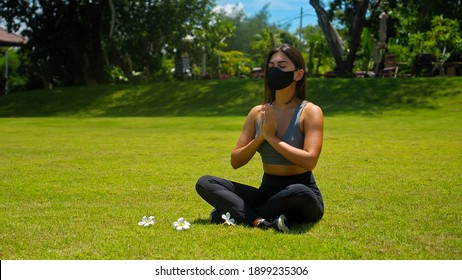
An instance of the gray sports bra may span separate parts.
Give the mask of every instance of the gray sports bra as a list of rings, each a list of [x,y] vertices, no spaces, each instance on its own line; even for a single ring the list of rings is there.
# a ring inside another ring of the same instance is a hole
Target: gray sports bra
[[[304,137],[300,131],[300,119],[301,113],[308,102],[304,100],[295,110],[288,127],[285,133],[280,139],[294,147],[299,148],[303,148],[304,142]],[[276,151],[269,143],[264,141],[258,150],[262,158],[262,162],[266,164],[289,165],[293,165],[293,163],[288,160]],[[261,117],[259,117],[256,122],[256,133],[255,138],[259,135],[260,131],[260,127]]]

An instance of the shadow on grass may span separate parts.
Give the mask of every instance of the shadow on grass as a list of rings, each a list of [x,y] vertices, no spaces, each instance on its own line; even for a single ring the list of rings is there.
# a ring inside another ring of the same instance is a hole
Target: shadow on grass
[[[0,97],[0,117],[37,117],[60,116],[94,117],[157,116],[245,116],[251,108],[263,101],[263,81],[251,79],[235,80],[182,81],[158,82],[142,85],[112,85],[63,88],[50,91],[32,91],[16,93]],[[379,114],[383,111],[393,109],[416,109],[423,108],[436,109],[434,100],[441,97],[459,94],[462,87],[462,79],[454,78],[410,78],[408,79],[308,79],[308,99],[321,106],[326,115],[353,113],[371,115]]]
[[[194,219],[193,224],[206,225],[213,225],[210,220],[211,219],[207,219],[199,218],[195,220]]]
[[[320,79],[315,82],[309,83],[309,87],[308,91],[312,100],[321,107],[326,115],[331,115],[348,113],[352,113],[368,115],[374,115],[381,114],[383,111],[399,109],[403,110],[428,109],[438,109],[436,99],[441,97],[452,96],[460,94],[459,86],[462,86],[462,79],[452,78],[409,78],[397,79],[387,78],[385,79],[333,79]]]
[[[316,223],[302,223],[304,224],[299,224],[291,225],[290,230],[290,234],[297,235],[301,235],[306,233],[310,231],[315,227]]]
[[[304,223],[302,224],[297,224],[291,225],[289,234],[294,235],[302,235],[308,232],[312,229],[313,229],[316,224],[317,223]],[[194,219],[193,224],[204,225],[217,225],[212,223],[211,223],[210,219],[207,219],[199,218],[195,220]],[[250,225],[242,224],[242,226],[249,227],[250,229]]]

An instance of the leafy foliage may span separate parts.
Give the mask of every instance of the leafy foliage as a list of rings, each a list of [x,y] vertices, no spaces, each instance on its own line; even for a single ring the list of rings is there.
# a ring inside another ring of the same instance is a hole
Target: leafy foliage
[[[114,66],[119,66],[127,78],[131,79],[133,71],[140,71],[148,74],[161,68],[162,59],[165,52],[181,51],[184,47],[184,38],[195,33],[207,34],[199,39],[205,48],[206,41],[216,45],[216,39],[207,36],[211,34],[220,34],[220,21],[213,18],[211,7],[212,1],[195,1],[187,0],[165,1],[154,0],[146,1],[103,0],[87,1],[37,1],[15,0],[0,3],[0,14],[5,20],[10,30],[17,31],[22,29],[22,35],[29,37],[29,43],[21,49],[27,59],[23,61],[27,66],[27,76],[39,78],[50,89],[52,85],[99,84],[108,82],[110,77],[106,71]]]
[[[222,52],[221,54],[222,68],[220,69],[221,73],[226,75],[229,77],[237,77],[241,76],[246,75],[251,72],[251,60],[245,56],[242,52],[236,51],[232,51],[228,52]]]
[[[102,84],[123,81],[135,83],[157,79],[171,79],[176,60],[188,56],[190,66],[194,65],[195,77],[217,77],[219,66],[232,70],[236,61],[229,65],[226,59],[219,65],[218,58],[223,52],[242,52],[240,64],[263,68],[264,58],[269,49],[282,43],[292,44],[301,49],[307,59],[307,73],[311,76],[318,76],[326,70],[343,69],[350,75],[354,70],[370,68],[371,42],[378,39],[379,22],[378,17],[384,10],[387,14],[387,42],[390,50],[399,51],[400,61],[412,61],[415,54],[430,52],[441,61],[460,61],[462,57],[460,33],[462,2],[446,0],[438,1],[354,0],[310,1],[325,12],[319,17],[326,26],[334,26],[341,39],[337,45],[330,42],[333,35],[317,33],[305,30],[301,42],[283,26],[269,23],[269,4],[263,6],[259,12],[250,17],[238,6],[229,14],[216,9],[214,1],[185,0],[163,1],[159,0],[137,1],[114,0],[70,1],[13,0],[0,2],[0,12],[1,24],[6,26],[9,31],[20,32],[28,38],[28,44],[20,49],[17,55],[21,63],[10,80],[13,89],[79,85]]]

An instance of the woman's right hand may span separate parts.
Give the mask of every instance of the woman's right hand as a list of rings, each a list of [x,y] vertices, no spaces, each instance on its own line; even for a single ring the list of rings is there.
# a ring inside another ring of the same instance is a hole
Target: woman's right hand
[[[235,169],[247,164],[254,155],[262,143],[265,141],[262,129],[261,122],[260,123],[260,133],[256,136],[256,129],[255,124],[258,117],[262,110],[261,106],[255,106],[249,113],[244,124],[241,134],[235,147],[231,154],[231,164]]]
[[[276,136],[277,132],[277,124],[276,119],[274,114],[274,110],[271,104],[264,104],[262,108],[261,114],[260,131],[262,131],[262,135],[264,139],[264,140],[268,140],[271,138]]]

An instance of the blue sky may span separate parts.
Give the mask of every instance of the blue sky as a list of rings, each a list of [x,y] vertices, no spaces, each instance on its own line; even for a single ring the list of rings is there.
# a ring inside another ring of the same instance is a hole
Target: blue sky
[[[294,33],[300,24],[300,18],[301,8],[303,8],[302,26],[313,25],[317,25],[317,18],[314,10],[309,4],[309,0],[217,0],[216,3],[219,7],[229,8],[237,4],[242,6],[248,17],[254,15],[261,10],[264,5],[269,3],[270,5],[268,10],[270,14],[270,23],[291,23],[290,31]]]

